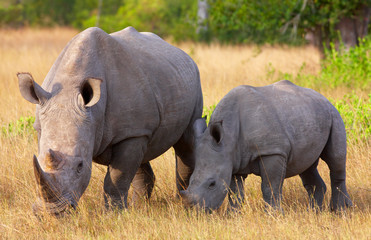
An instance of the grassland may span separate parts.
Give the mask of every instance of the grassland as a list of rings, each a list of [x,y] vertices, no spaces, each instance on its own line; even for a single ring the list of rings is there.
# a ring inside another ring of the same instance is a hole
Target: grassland
[[[170,150],[152,162],[157,181],[151,201],[135,208],[119,213],[105,210],[103,204],[103,181],[105,173],[105,167],[94,164],[91,182],[80,202],[78,212],[60,219],[48,216],[38,219],[32,214],[31,206],[37,194],[32,165],[32,155],[38,151],[35,134],[20,134],[8,135],[0,133],[0,239],[192,239],[371,239],[371,154],[370,141],[357,141],[357,135],[348,140],[347,184],[349,193],[355,205],[354,209],[338,214],[331,213],[327,206],[331,191],[326,194],[326,206],[324,212],[316,213],[307,209],[307,195],[298,176],[288,179],[284,183],[283,196],[283,207],[286,215],[264,213],[264,205],[260,190],[260,177],[249,176],[245,182],[246,201],[239,213],[227,213],[225,207],[212,214],[202,214],[184,209],[181,203],[175,196],[175,167],[173,150]],[[198,65],[201,75],[205,106],[210,106],[216,103],[233,87],[243,84],[262,86],[276,81],[280,72],[295,75],[299,73],[317,75],[320,70],[320,54],[314,47],[226,46],[185,43],[177,45],[192,56]],[[34,106],[23,99],[19,93],[16,73],[20,71],[30,71],[40,84],[64,45],[78,32],[71,29],[56,28],[45,30],[0,30],[0,126],[4,126],[24,116],[33,116]],[[351,93],[365,97],[365,90],[340,87],[334,89],[318,87],[318,90],[327,97],[336,100],[342,99],[345,94]],[[321,162],[319,166],[320,173],[329,188],[330,183],[327,165]]]

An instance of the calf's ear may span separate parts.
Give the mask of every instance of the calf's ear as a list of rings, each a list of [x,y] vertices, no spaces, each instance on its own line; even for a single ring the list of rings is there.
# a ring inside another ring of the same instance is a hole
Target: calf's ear
[[[201,119],[197,119],[193,124],[193,128],[195,137],[198,137],[202,135],[207,127],[206,122],[207,121],[203,118],[199,118]]]
[[[214,143],[216,143],[218,145],[222,142],[224,135],[224,130],[222,124],[223,123],[221,120],[220,122],[216,122],[209,125],[210,133],[211,137],[212,136]]]
[[[27,100],[32,103],[37,104],[42,104],[48,100],[51,96],[51,94],[43,89],[43,88],[34,81],[33,78],[30,73],[18,73],[17,75],[19,83],[19,88],[22,96]]]

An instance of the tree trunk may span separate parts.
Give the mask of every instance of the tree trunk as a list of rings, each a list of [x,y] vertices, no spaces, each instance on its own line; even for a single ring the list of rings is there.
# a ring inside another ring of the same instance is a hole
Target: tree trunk
[[[371,11],[371,7],[369,7],[364,5],[356,10],[354,15],[350,17],[345,17],[341,18],[339,22],[336,26],[336,29],[340,31],[342,41],[347,49],[355,46],[359,44],[359,38],[364,38],[367,34],[368,27]]]
[[[197,34],[201,34],[206,32],[208,29],[207,21],[208,15],[208,8],[209,8],[207,0],[198,0],[198,10],[197,14],[198,18],[197,24],[198,24],[196,31]]]

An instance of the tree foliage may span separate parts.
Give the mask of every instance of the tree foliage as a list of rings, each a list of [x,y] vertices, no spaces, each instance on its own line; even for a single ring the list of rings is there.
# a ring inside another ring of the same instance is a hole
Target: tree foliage
[[[362,6],[371,6],[371,0],[281,0],[208,0],[209,6],[208,10],[207,31],[196,34],[198,21],[197,16],[197,6],[198,0],[74,0],[0,0],[0,26],[40,25],[44,26],[61,25],[68,25],[83,29],[97,25],[109,32],[116,31],[130,25],[141,31],[150,31],[155,32],[161,36],[172,36],[176,40],[192,39],[197,40],[217,40],[222,42],[235,43],[253,42],[258,43],[299,43],[303,41],[305,33],[314,29],[320,29],[324,36],[330,39],[337,38],[336,25],[343,16],[354,17]],[[101,6],[98,10],[99,1],[101,1]]]
[[[237,43],[244,42],[259,42],[257,43],[283,41],[287,40],[287,36],[285,34],[281,34],[279,26],[282,26],[290,17],[296,6],[295,1],[285,0],[281,1],[271,0],[249,1],[250,0],[231,0],[227,1],[221,0],[212,0],[210,3],[209,24],[211,36],[223,42],[233,42]]]

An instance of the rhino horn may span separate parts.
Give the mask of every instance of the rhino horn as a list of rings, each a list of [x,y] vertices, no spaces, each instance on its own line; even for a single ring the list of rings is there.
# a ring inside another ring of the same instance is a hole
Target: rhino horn
[[[51,199],[55,198],[55,195],[53,189],[54,189],[53,184],[51,184],[50,180],[46,172],[43,171],[40,165],[36,156],[34,154],[33,161],[34,171],[36,179],[37,182],[40,187],[42,195],[47,199]]]
[[[36,156],[34,154],[33,161],[34,171],[36,179],[39,185],[45,185],[46,181],[47,183],[47,178],[46,174],[42,169],[40,166],[40,165]]]

